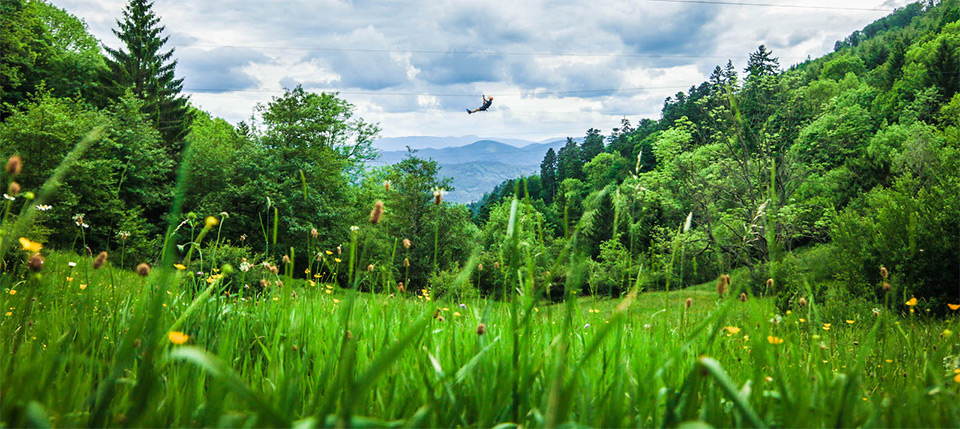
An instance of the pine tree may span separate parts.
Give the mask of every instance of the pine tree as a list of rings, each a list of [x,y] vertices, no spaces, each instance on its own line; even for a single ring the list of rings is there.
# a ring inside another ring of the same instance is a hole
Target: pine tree
[[[960,62],[950,45],[942,38],[936,49],[930,69],[929,75],[933,82],[939,89],[944,100],[950,100],[960,89]]]
[[[597,155],[604,151],[604,138],[598,129],[591,128],[587,132],[587,134],[581,146],[581,151],[582,163],[585,164],[589,162]]]
[[[747,67],[743,70],[747,73],[748,78],[758,78],[764,76],[768,76],[777,74],[780,68],[779,59],[772,56],[772,51],[767,50],[765,45],[760,45],[756,51],[750,54]]]
[[[543,192],[544,201],[548,204],[552,202],[558,186],[557,177],[557,159],[556,154],[553,148],[550,148],[547,152],[543,160],[540,165],[540,174]]]
[[[184,136],[188,133],[191,120],[187,97],[181,95],[183,79],[176,79],[175,72],[177,62],[173,57],[174,50],[161,51],[169,38],[162,35],[165,29],[152,9],[153,3],[148,0],[130,0],[123,12],[122,20],[117,21],[118,29],[112,30],[125,46],[117,50],[106,47],[108,67],[102,78],[105,94],[111,102],[116,100],[128,90],[143,101],[143,113],[161,134],[168,150],[173,154],[179,152]]]
[[[569,178],[583,179],[582,167],[581,150],[576,141],[568,137],[565,145],[559,150],[557,158],[558,172],[557,182],[560,183]]]

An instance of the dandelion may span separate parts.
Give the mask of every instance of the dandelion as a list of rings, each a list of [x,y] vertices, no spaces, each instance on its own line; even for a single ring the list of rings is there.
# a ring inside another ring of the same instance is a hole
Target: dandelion
[[[727,332],[725,333],[729,336],[730,336],[738,334],[741,330],[739,327],[731,326],[727,326],[722,329]]]
[[[941,337],[946,338],[948,338],[952,336],[953,335],[953,331],[949,329],[944,329],[941,333]]]
[[[462,316],[460,312],[453,312],[453,316],[457,317],[461,317]]]
[[[952,311],[956,311],[956,310],[960,309],[960,304],[947,304],[948,308]]]
[[[102,267],[107,261],[109,254],[105,251],[101,251],[94,260],[93,263],[93,267],[94,269],[98,269]]]
[[[774,336],[768,336],[767,339],[768,343],[776,345],[781,344],[785,341],[781,338]]]
[[[848,324],[852,325],[856,323],[856,321],[854,320],[846,320],[845,322]]]
[[[336,304],[341,303],[339,302],[343,302],[340,299],[334,298],[331,300]]]
[[[953,381],[957,383],[960,383],[960,374],[956,374],[953,378]]]
[[[369,219],[370,223],[375,225],[379,223],[383,215],[384,209],[384,204],[382,200],[377,200],[374,205],[370,213]]]
[[[186,270],[187,267],[185,265],[178,263],[173,265],[174,267],[175,268],[180,271]]]
[[[12,311],[7,311],[5,314],[6,317],[11,317],[13,315]]]
[[[804,318],[799,318],[799,323],[806,323],[807,320]]]
[[[409,249],[412,247],[412,243],[410,239],[406,238],[405,237],[402,241],[402,244],[405,249]]]
[[[51,205],[38,205],[34,207],[39,211],[44,212],[49,210],[53,208],[52,207]]]
[[[71,282],[75,280],[73,279],[75,278],[67,276],[69,277],[66,277],[66,281],[69,282]]]
[[[13,195],[11,196],[16,196],[19,194],[21,190],[21,186],[16,182],[11,182],[8,186],[8,194]]]
[[[179,331],[172,331],[168,333],[168,338],[170,342],[176,345],[181,345],[186,343],[190,339],[189,335]]]
[[[910,306],[908,307],[913,307],[917,305],[918,301],[916,297],[912,297],[907,301],[906,300],[905,305]]]
[[[342,261],[342,259],[340,258],[334,258],[334,261],[337,263],[341,263]]]
[[[6,164],[5,169],[6,173],[11,176],[16,176],[20,174],[22,170],[23,160],[19,155],[12,155],[8,160]]]
[[[826,331],[830,330],[832,325],[829,323],[825,323],[822,325],[822,329]]]
[[[140,264],[136,266],[136,273],[142,277],[144,277],[148,276],[151,270],[151,266],[149,264],[145,263],[140,263]]]
[[[216,217],[212,216],[206,216],[204,224],[207,229],[211,229],[219,224],[219,220]]]
[[[15,295],[17,294],[17,290],[13,289],[12,289],[9,291],[9,295]]]
[[[81,290],[85,290],[88,286],[87,284],[81,284],[77,287]]]
[[[34,253],[31,257],[28,262],[28,266],[32,271],[37,272],[41,271],[45,262],[43,256],[38,253]]]
[[[28,252],[37,253],[43,248],[43,245],[40,243],[32,241],[24,237],[20,237],[19,242],[23,250]]]

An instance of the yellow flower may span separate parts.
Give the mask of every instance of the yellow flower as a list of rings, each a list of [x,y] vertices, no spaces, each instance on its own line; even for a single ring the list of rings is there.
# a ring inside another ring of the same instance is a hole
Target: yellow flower
[[[75,279],[72,277],[66,277],[66,280],[67,282],[71,282]]]
[[[79,287],[80,290],[84,290],[86,289],[88,285],[86,284],[80,284]]]
[[[32,253],[38,253],[44,246],[40,243],[32,241],[24,237],[20,237],[19,242],[21,245],[23,250]]]
[[[179,264],[174,264],[174,267],[178,270],[182,271],[186,269],[186,266],[178,263]]]
[[[832,325],[829,323],[824,323],[822,327],[824,331],[825,330],[830,330],[830,329]]]
[[[773,336],[769,336],[768,335],[767,340],[770,344],[774,344],[774,345],[778,344],[782,344],[784,341],[783,339],[778,337]]]
[[[209,216],[205,218],[205,224],[206,228],[212,228],[218,225],[219,221],[216,217],[212,216]]]
[[[786,315],[790,315],[792,314],[792,310],[786,310],[786,314],[785,312]]]
[[[342,262],[341,258],[334,258],[334,260],[336,263],[340,263]]]
[[[893,360],[891,359],[886,359],[885,362],[888,363],[893,363]]]
[[[851,325],[856,323],[856,321],[854,320],[846,320],[847,325],[848,324],[852,324]]]
[[[807,320],[804,318],[799,318],[799,322],[802,323],[806,323]]]
[[[913,297],[912,298],[907,301],[906,301],[905,305],[912,307],[917,305],[918,301],[917,298]]]
[[[456,317],[461,317],[461,313],[459,312],[455,312],[452,314]]]
[[[333,302],[336,304],[337,303],[343,302],[339,299],[333,298]]]
[[[7,311],[5,314],[6,317],[8,317],[12,316],[13,313],[11,311]]]
[[[177,345],[181,345],[186,343],[190,339],[189,335],[183,333],[178,331],[172,331],[168,333],[168,338],[170,342]]]
[[[328,255],[333,255],[333,252],[329,250],[327,250],[324,252]]]
[[[960,309],[960,304],[947,304],[948,308],[953,311]]]
[[[958,374],[953,377],[954,382],[959,383],[960,383],[960,374]]]
[[[732,326],[727,326],[723,328],[727,333],[728,337],[736,334],[740,332],[742,330],[738,327]]]
[[[9,292],[10,295],[16,295],[17,291],[18,290],[12,289]]]
[[[333,290],[331,289],[325,289],[325,293],[328,294],[332,294],[333,292]]]
[[[953,331],[949,329],[944,329],[941,334],[942,337],[947,338],[951,337],[953,335]]]
[[[598,313],[601,311],[597,309],[589,309],[588,312],[591,313]]]

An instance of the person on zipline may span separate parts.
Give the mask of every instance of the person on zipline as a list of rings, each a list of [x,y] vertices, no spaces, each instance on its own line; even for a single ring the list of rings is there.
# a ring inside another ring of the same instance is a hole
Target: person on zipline
[[[482,95],[482,99],[483,101],[482,105],[478,108],[473,110],[467,109],[466,110],[468,114],[471,114],[482,111],[487,111],[492,104],[494,97],[490,96]]]

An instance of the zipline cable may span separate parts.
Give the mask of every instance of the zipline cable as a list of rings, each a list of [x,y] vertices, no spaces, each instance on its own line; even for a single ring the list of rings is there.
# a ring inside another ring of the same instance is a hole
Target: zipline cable
[[[739,6],[770,7],[777,8],[811,9],[816,10],[858,11],[861,12],[886,12],[888,13],[896,11],[894,9],[846,7],[840,6],[822,6],[806,5],[786,4],[764,3],[741,2],[727,1],[693,0],[645,0],[649,2],[674,3],[712,5]]]

